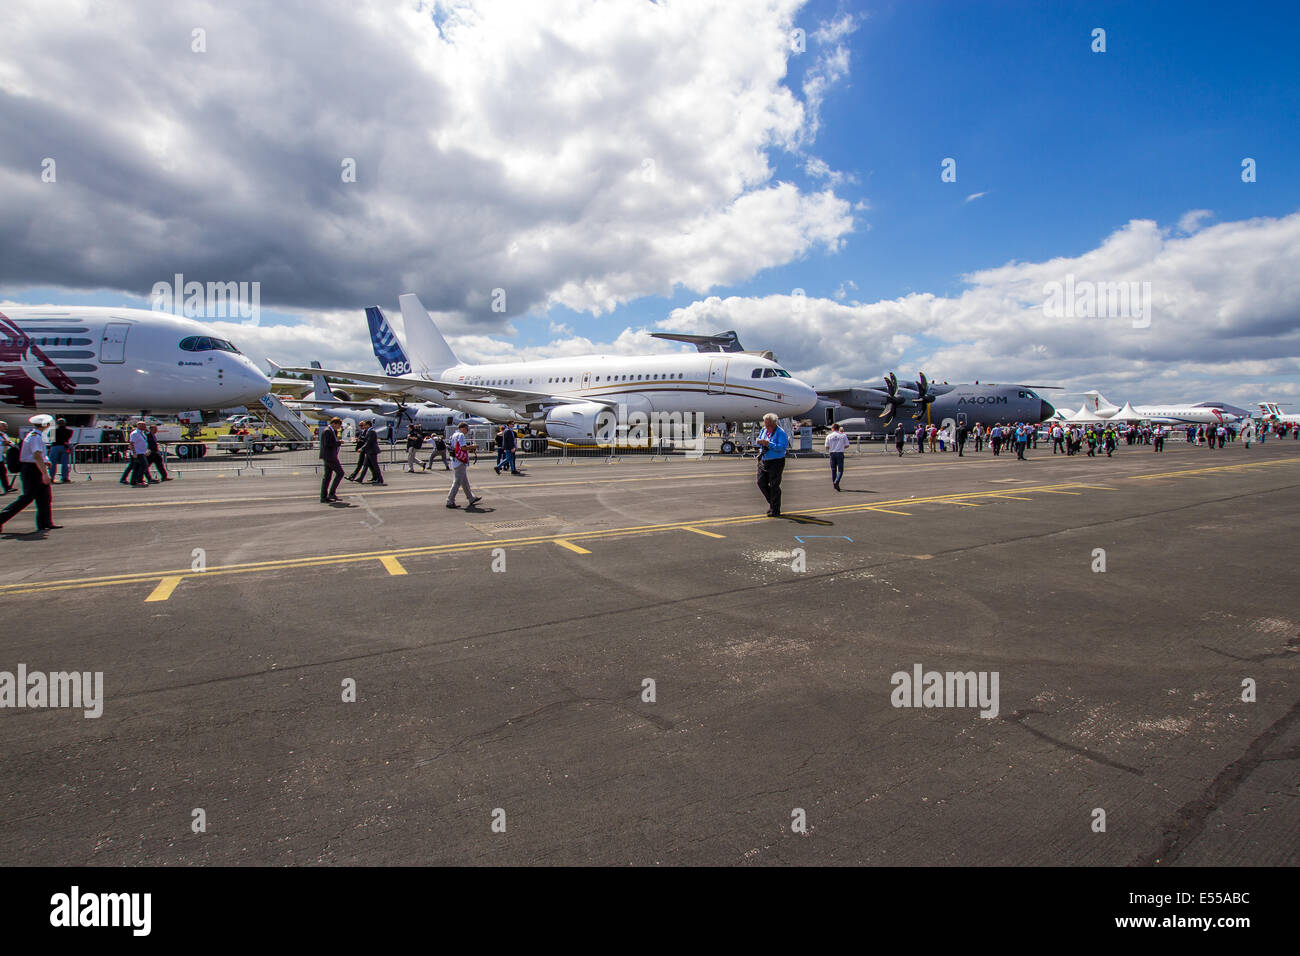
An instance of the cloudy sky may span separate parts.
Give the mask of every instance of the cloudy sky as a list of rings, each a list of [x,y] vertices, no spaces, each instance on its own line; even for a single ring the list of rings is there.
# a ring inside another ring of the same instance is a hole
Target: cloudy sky
[[[937,381],[1014,381],[1065,386],[1063,406],[1095,386],[1117,401],[1300,399],[1300,82],[1292,47],[1300,17],[1290,4],[1252,4],[1249,17],[1194,3],[851,3],[834,0],[310,0],[191,2],[137,0],[6,0],[0,17],[0,302],[146,306],[157,281],[260,282],[259,324],[215,323],[250,355],[374,370],[362,308],[379,303],[398,325],[397,295],[417,291],[465,360],[673,348],[647,332],[737,330],[747,348],[772,348],[792,372],[824,387],[923,370]],[[1071,288],[1124,282],[1150,300],[1140,318],[1105,308],[1053,309],[1048,290],[1068,279]]]

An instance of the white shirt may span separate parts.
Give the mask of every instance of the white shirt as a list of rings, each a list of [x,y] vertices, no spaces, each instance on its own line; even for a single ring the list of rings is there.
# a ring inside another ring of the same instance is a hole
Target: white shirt
[[[452,436],[450,441],[448,450],[454,461],[456,467],[461,467],[466,466],[469,462],[462,462],[455,460],[455,451],[462,446],[467,446],[470,441],[468,435],[457,430]]]
[[[832,431],[826,437],[825,442],[825,446],[830,453],[845,452],[849,444],[849,440],[847,435],[841,431]]]
[[[129,440],[134,454],[148,454],[148,441],[144,434],[138,430],[134,430],[130,433]]]
[[[46,452],[46,445],[42,431],[38,429],[32,429],[23,440],[20,450],[20,462],[29,463],[36,463],[34,455],[38,451],[44,456]]]

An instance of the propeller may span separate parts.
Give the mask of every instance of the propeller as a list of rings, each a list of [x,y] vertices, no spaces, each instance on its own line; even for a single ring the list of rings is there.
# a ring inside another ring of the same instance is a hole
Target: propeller
[[[898,393],[898,383],[896,375],[892,372],[884,377],[886,395],[883,408],[878,418],[887,420],[885,424],[889,424],[897,413],[898,408],[909,403],[912,399]]]
[[[923,372],[919,372],[916,384],[917,397],[913,400],[918,407],[912,417],[917,420],[924,415],[928,416],[928,406],[935,401],[936,396],[929,392],[929,383]]]

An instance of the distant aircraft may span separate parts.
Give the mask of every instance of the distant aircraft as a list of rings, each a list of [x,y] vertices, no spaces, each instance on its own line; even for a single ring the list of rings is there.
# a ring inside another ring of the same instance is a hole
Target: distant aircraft
[[[212,410],[254,403],[271,389],[269,379],[232,344],[195,320],[161,311],[91,307],[13,308],[0,312],[0,413],[46,412],[67,417],[72,424],[87,424],[95,414],[134,414]]]
[[[821,401],[814,419],[814,425],[828,425],[837,420],[846,432],[882,433],[896,428],[896,419],[902,418],[907,428],[925,420],[949,429],[962,425],[1010,423],[1019,422],[1038,423],[1053,416],[1056,409],[1035,392],[1035,388],[1054,388],[1050,386],[959,384],[933,384],[921,373],[915,382],[901,382],[891,373],[884,378],[884,386],[859,386],[818,390]]]
[[[1129,406],[1139,419],[1162,424],[1208,424],[1231,423],[1251,416],[1248,411],[1221,403],[1204,402],[1192,405],[1181,405],[1173,404]],[[1103,418],[1111,418],[1121,411],[1121,407],[1110,402],[1096,390],[1084,392],[1085,400],[1083,408]]]
[[[288,407],[319,421],[326,421],[336,416],[353,425],[364,419],[371,419],[387,440],[398,440],[404,438],[411,424],[416,424],[425,432],[445,432],[447,428],[463,420],[473,424],[485,424],[485,419],[469,416],[463,412],[429,402],[409,403],[378,400],[360,401],[338,396],[333,392],[324,375],[319,372],[313,376],[311,397],[300,400],[285,400]],[[313,361],[310,367],[320,370],[320,362]]]
[[[458,360],[415,294],[399,296],[406,331],[411,371],[400,375],[374,375],[341,370],[323,370],[328,376],[382,386],[386,396],[412,395],[438,401],[495,422],[519,421],[560,440],[589,443],[597,440],[597,426],[614,412],[700,414],[706,422],[752,420],[770,411],[781,417],[802,415],[816,404],[816,393],[773,361],[745,353],[702,354],[598,355],[471,365]],[[297,373],[311,369],[287,368]]]
[[[1258,404],[1262,417],[1267,420],[1287,424],[1300,424],[1300,414],[1291,414],[1283,413],[1279,404],[1270,402],[1260,402]]]

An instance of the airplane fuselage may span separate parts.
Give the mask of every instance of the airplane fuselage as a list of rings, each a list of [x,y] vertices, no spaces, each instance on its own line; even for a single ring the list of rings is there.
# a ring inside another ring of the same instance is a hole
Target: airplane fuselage
[[[0,312],[0,412],[98,413],[123,414],[215,409],[252,403],[269,390],[269,381],[248,358],[199,322],[184,317],[149,310],[90,307],[45,308],[17,307]]]
[[[785,417],[802,415],[815,405],[815,391],[773,362],[760,357],[741,354],[674,353],[642,356],[593,356],[478,365],[459,364],[435,373],[431,377],[444,382],[546,393],[568,401],[596,400],[625,406],[631,411],[685,414],[699,412],[707,422],[754,420],[769,412]],[[452,395],[444,399],[451,405],[494,422],[528,420],[518,410],[504,403]],[[429,395],[443,400],[441,391]]]

